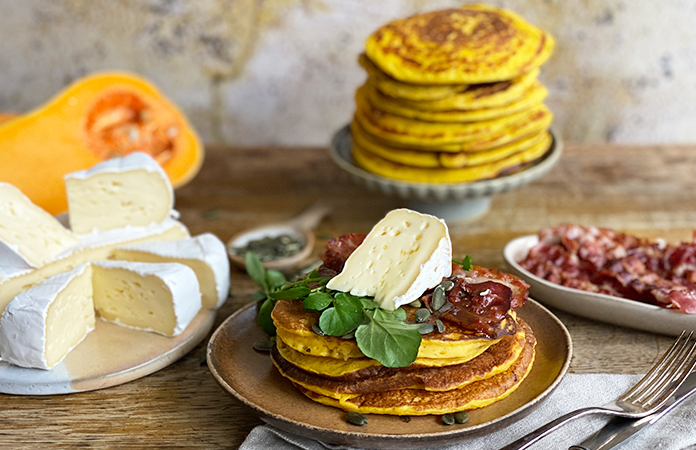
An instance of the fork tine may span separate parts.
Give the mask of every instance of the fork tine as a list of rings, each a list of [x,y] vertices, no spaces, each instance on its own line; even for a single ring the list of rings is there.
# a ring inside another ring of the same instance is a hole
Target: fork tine
[[[672,376],[664,382],[660,389],[656,391],[643,402],[646,406],[661,403],[669,398],[675,389],[677,389],[691,372],[696,364],[696,341],[691,341],[691,347],[685,350],[684,358],[679,367],[674,370]]]
[[[665,366],[672,363],[673,360],[685,344],[691,337],[693,333],[689,333],[685,340],[686,331],[683,331],[673,345],[641,380],[628,391],[620,397],[620,400],[625,401],[638,393],[643,392],[645,388],[653,384],[655,378],[659,377]]]
[[[642,402],[646,397],[657,391],[658,392],[665,388],[669,381],[682,366],[686,357],[689,355],[688,348],[693,332],[686,337],[686,340],[682,343],[680,339],[675,347],[675,351],[671,352],[671,356],[659,368],[650,383],[644,385],[642,390],[636,391],[631,397],[631,401],[638,401]]]

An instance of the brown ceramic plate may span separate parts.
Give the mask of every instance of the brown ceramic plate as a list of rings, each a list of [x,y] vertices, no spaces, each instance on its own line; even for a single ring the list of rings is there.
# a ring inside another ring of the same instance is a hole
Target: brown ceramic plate
[[[470,411],[468,423],[461,425],[443,426],[439,416],[408,417],[368,415],[368,425],[357,427],[346,423],[344,411],[312,402],[292,386],[291,382],[281,376],[273,366],[268,355],[252,349],[253,342],[268,340],[267,335],[255,324],[256,309],[254,303],[234,313],[215,331],[208,345],[207,358],[209,367],[213,375],[224,388],[238,399],[259,413],[264,421],[286,431],[329,443],[388,449],[416,448],[431,445],[449,443],[461,438],[489,432],[520,418],[533,410],[558,384],[567,371],[571,359],[572,347],[570,336],[563,324],[545,308],[533,300],[529,300],[526,305],[518,310],[518,314],[532,327],[538,340],[536,359],[531,372],[519,388],[508,397],[487,407]]]

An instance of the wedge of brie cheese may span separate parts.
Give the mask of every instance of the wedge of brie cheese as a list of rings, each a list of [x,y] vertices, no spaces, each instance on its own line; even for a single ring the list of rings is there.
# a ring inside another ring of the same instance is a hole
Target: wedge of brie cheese
[[[65,175],[65,180],[69,212],[70,229],[77,234],[89,233],[95,230],[106,230],[128,226],[146,226],[162,222],[171,215],[174,202],[174,195],[172,187],[166,174],[155,160],[145,153],[135,152],[121,158],[111,159],[96,165],[90,169]]]
[[[375,225],[363,242],[348,258],[342,271],[327,283],[328,288],[353,294],[359,296],[373,296],[382,309],[392,310],[420,298],[424,292],[440,283],[443,278],[451,275],[452,245],[445,222],[433,216],[422,214],[406,209],[398,209],[388,213],[382,220]]]
[[[179,335],[191,321],[202,307],[199,287],[196,275],[190,267],[176,263],[144,263],[120,261],[107,261],[93,263],[93,295],[95,309],[102,319],[127,327],[154,332],[169,336]]]
[[[9,267],[39,267],[47,263],[59,253],[78,242],[77,238],[50,214],[35,204],[18,189],[9,183],[0,183],[0,266]]]
[[[230,268],[225,246],[216,236],[210,233],[205,233],[195,237],[181,240],[164,242],[154,242],[131,245],[115,249],[113,256],[116,260],[159,263],[166,262],[174,262],[186,265],[193,269],[197,276],[202,296],[203,306],[207,308],[217,308],[223,304],[228,297],[230,286]]]
[[[72,269],[84,263],[110,259],[116,247],[133,243],[139,243],[155,241],[166,241],[177,240],[189,237],[188,229],[179,222],[173,219],[167,219],[162,224],[146,227],[126,227],[101,233],[95,233],[84,235],[81,241],[57,255],[55,259],[37,269],[6,271],[0,274],[6,276],[0,280],[0,314],[4,310],[7,304],[17,295],[33,286],[38,285],[52,276]]]
[[[48,370],[63,360],[68,353],[84,339],[95,326],[95,315],[92,297],[92,281],[90,264],[84,264],[70,271],[53,276],[40,285],[23,292],[11,301],[5,309],[0,319],[0,353],[2,359],[18,366]]]

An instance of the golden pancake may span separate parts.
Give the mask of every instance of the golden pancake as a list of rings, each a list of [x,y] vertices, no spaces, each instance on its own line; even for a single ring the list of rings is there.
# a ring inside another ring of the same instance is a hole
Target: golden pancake
[[[455,153],[426,151],[387,146],[375,139],[365,132],[357,122],[351,122],[351,136],[358,146],[389,161],[415,167],[432,168],[459,168],[494,162],[516,153],[526,150],[539,143],[549,135],[546,130],[493,149],[479,152],[463,152]]]
[[[492,163],[455,169],[444,169],[415,167],[392,162],[369,152],[358,145],[354,141],[352,155],[357,165],[368,171],[385,177],[404,181],[434,183],[456,183],[476,181],[497,177],[506,173],[510,173],[542,157],[549,150],[552,140],[548,133],[541,142],[526,150],[506,157]]]
[[[283,358],[292,364],[308,372],[317,374],[328,377],[339,378],[358,373],[366,373],[366,369],[371,367],[382,366],[379,362],[373,359],[365,357],[353,358],[345,360],[328,357],[314,356],[295,350],[284,342],[279,336],[276,341],[279,352]],[[418,358],[412,363],[410,367],[439,367],[464,363],[473,358],[467,356],[459,358]]]
[[[366,53],[369,59],[383,71],[398,80],[418,84],[475,84],[509,80],[540,66],[549,58],[554,46],[553,39],[545,32],[529,24],[517,15],[509,11],[482,5],[466,5],[458,9],[451,9],[422,14],[391,22],[378,29],[366,40]]]
[[[542,132],[529,136],[523,138],[517,141],[501,146],[491,150],[479,152],[439,153],[438,158],[441,166],[449,169],[453,169],[492,163],[503,159],[509,156],[530,150],[534,147],[545,142],[549,143],[552,138],[548,131],[544,130]]]
[[[484,407],[504,398],[516,390],[530,372],[534,361],[536,339],[529,331],[526,335],[526,342],[519,357],[508,370],[485,379],[468,384],[460,388],[446,391],[429,391],[421,389],[402,389],[351,396],[340,400],[314,392],[300,386],[296,385],[301,392],[311,399],[320,403],[340,408],[346,411],[352,411],[369,414],[414,415],[443,414]]]
[[[465,90],[470,86],[461,84],[449,85],[417,85],[406,83],[396,80],[383,72],[376,66],[363,53],[359,57],[359,63],[367,71],[369,78],[368,83],[375,85],[380,91],[392,97],[413,100],[435,100],[449,97]]]
[[[386,143],[395,146],[417,147],[424,150],[457,152],[462,151],[479,151],[486,150],[515,141],[522,137],[548,129],[552,120],[552,114],[545,105],[541,104],[527,110],[501,118],[471,123],[433,123],[404,118],[375,109],[361,97],[356,96],[357,107],[354,118],[368,133]]]
[[[312,326],[318,322],[319,313],[307,312],[300,301],[277,301],[272,312],[272,318],[276,328],[277,335],[286,345],[303,354],[345,360],[365,357],[358,347],[354,339],[344,339],[340,337],[326,336],[321,336],[312,331]],[[418,358],[429,358],[433,359],[448,358],[457,358],[463,360],[473,359],[499,340],[477,335],[461,329],[450,323],[445,323],[445,329],[443,333],[431,333],[424,335],[418,353]],[[513,312],[511,317],[500,324],[500,335],[507,335],[516,333],[516,326]],[[405,306],[407,321],[414,322],[416,308]]]
[[[499,107],[475,109],[436,111],[425,111],[412,108],[395,99],[382,94],[375,88],[367,84],[358,89],[356,95],[361,96],[375,108],[391,114],[407,118],[433,122],[472,122],[489,120],[511,115],[531,108],[541,103],[549,92],[539,83],[535,81],[527,90],[519,100]]]
[[[439,159],[439,153],[432,151],[412,150],[414,149],[392,147],[384,144],[374,138],[364,131],[357,121],[351,122],[351,132],[352,138],[355,144],[374,154],[382,157],[390,161],[407,165],[428,168],[438,168],[442,166]]]
[[[500,107],[520,100],[533,84],[538,83],[537,78],[540,69],[534,69],[533,71],[509,81],[488,84],[472,85],[466,90],[454,95],[440,99],[425,101],[415,101],[407,99],[399,99],[400,103],[405,107],[422,111],[438,111],[461,110],[492,108]]]
[[[304,388],[334,398],[340,399],[356,395],[399,389],[421,389],[435,391],[444,391],[460,388],[467,384],[490,377],[509,369],[518,358],[525,344],[526,327],[520,325],[516,334],[503,337],[498,343],[488,348],[484,353],[469,361],[457,364],[437,367],[425,367],[418,365],[411,365],[405,368],[391,368],[380,365],[368,367],[346,373],[339,377],[330,377],[323,373],[322,363],[326,360],[331,364],[331,358],[320,358],[289,354],[291,359],[286,358],[288,348],[281,345],[276,346],[272,353],[273,362],[283,375]],[[307,366],[312,370],[304,370]],[[306,361],[311,358],[315,361]]]

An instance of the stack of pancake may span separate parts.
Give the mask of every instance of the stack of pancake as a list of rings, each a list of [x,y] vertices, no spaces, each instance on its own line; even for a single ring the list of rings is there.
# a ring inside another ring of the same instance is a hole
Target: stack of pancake
[[[555,42],[550,36],[509,11],[481,5],[466,5],[461,8],[432,12],[394,21],[378,29],[366,41],[366,54],[360,55],[360,63],[368,73],[368,80],[356,93],[357,109],[351,126],[354,161],[366,170],[386,177],[408,181],[442,183],[458,183],[492,178],[521,170],[539,160],[550,148],[552,139],[548,131],[553,115],[542,102],[548,93],[537,79],[539,68],[550,56]]]
[[[289,379],[303,393],[312,400],[348,411],[379,414],[406,415],[444,414],[486,406],[507,396],[517,388],[531,369],[535,353],[535,339],[530,328],[512,312],[498,325],[496,338],[490,338],[464,330],[451,323],[446,323],[442,334],[437,329],[424,335],[416,361],[408,367],[398,368],[385,367],[375,360],[365,357],[359,349],[354,338],[341,338],[317,334],[313,329],[318,321],[319,313],[306,312],[301,301],[278,301],[273,309],[272,318],[277,329],[276,344],[271,353],[273,362],[283,376]],[[415,322],[416,308],[406,306],[407,322]]]

